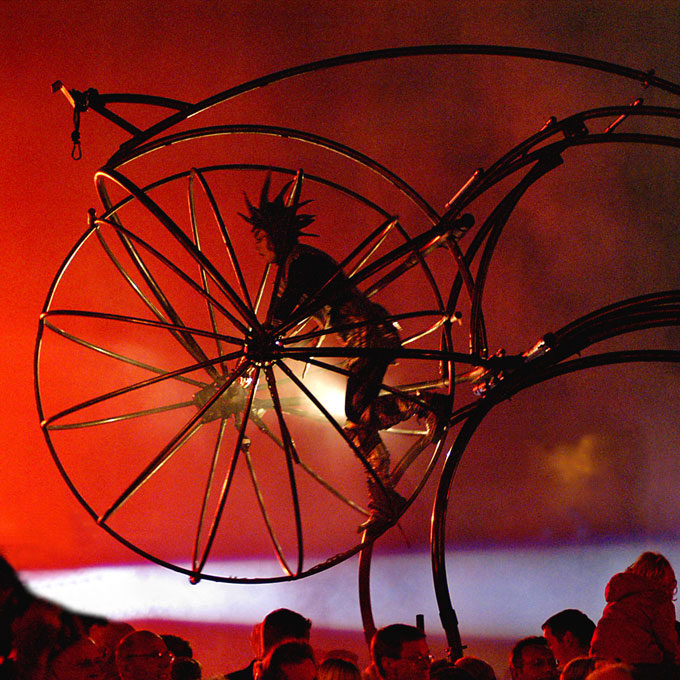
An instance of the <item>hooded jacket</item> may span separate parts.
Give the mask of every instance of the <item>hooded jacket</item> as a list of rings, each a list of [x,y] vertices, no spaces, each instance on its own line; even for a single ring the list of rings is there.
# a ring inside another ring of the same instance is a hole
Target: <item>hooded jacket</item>
[[[606,606],[593,634],[590,653],[597,656],[616,659],[631,664],[656,664],[664,662],[680,663],[680,646],[675,626],[675,608],[667,590],[657,582],[630,572],[623,572],[613,576],[607,585],[605,591]]]

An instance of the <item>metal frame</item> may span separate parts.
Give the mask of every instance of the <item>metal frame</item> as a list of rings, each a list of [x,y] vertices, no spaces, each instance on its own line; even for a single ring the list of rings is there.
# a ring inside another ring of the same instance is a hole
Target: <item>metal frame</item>
[[[166,178],[147,187],[136,187],[119,169],[128,162],[165,147],[199,138],[232,134],[267,135],[296,139],[338,154],[378,174],[417,206],[433,227],[413,239],[405,235],[404,246],[380,258],[366,260],[351,276],[358,285],[377,273],[382,277],[368,292],[373,295],[415,265],[427,272],[426,256],[441,244],[448,248],[458,269],[446,299],[441,297],[434,328],[441,334],[441,348],[437,353],[402,348],[399,357],[439,358],[444,368],[439,386],[448,386],[452,397],[455,383],[475,383],[477,399],[453,411],[445,427],[460,428],[445,458],[432,511],[431,546],[434,587],[452,659],[462,655],[463,649],[445,572],[445,527],[452,482],[466,446],[486,415],[497,405],[522,390],[559,375],[610,364],[634,362],[680,362],[680,351],[662,348],[639,351],[607,352],[572,358],[599,341],[646,328],[680,325],[680,291],[664,291],[625,301],[597,310],[542,338],[534,347],[518,356],[489,355],[483,313],[483,295],[487,272],[503,227],[527,189],[564,161],[564,155],[573,147],[595,144],[636,144],[680,147],[679,136],[615,132],[616,128],[630,115],[672,120],[680,118],[680,108],[644,106],[639,99],[629,106],[613,106],[581,111],[560,121],[551,118],[543,127],[484,170],[477,170],[439,215],[415,189],[378,162],[339,142],[303,131],[262,125],[221,125],[167,134],[173,127],[196,114],[254,90],[298,76],[353,64],[414,57],[472,55],[544,60],[613,74],[679,96],[680,85],[656,77],[653,71],[646,72],[580,56],[549,51],[502,46],[472,45],[430,45],[370,51],[317,61],[269,74],[223,91],[197,103],[140,95],[118,94],[101,95],[95,90],[68,90],[58,81],[52,88],[63,92],[74,107],[74,145],[79,144],[79,114],[90,108],[133,135],[113,155],[97,175],[97,185],[106,211],[90,227],[112,223],[143,271],[142,248],[117,220],[117,212],[125,201],[136,200],[145,205],[200,264],[206,300],[210,298],[210,285],[220,285],[248,326],[257,322],[253,304],[244,292],[232,291],[202,256],[197,236],[191,241],[148,196],[148,190],[174,178]],[[482,225],[477,227],[465,251],[458,240],[469,227],[462,227],[461,215],[480,196],[506,178],[519,178]],[[370,601],[371,541],[340,555],[340,560],[360,551],[359,590],[362,617],[367,640],[375,630]],[[171,108],[176,112],[143,130],[106,108],[113,103],[130,103]],[[467,354],[454,352],[451,329],[463,289],[473,302],[470,323],[471,351]],[[63,270],[85,240],[87,233],[66,259],[49,292],[36,346],[36,395],[44,427],[56,420],[43,418],[39,387],[39,351],[44,328],[55,330],[50,302]],[[271,368],[263,367],[279,419],[290,472],[297,457],[291,441],[286,438],[284,410],[278,402]],[[306,571],[302,567],[302,535],[298,520],[298,566],[279,579],[261,579],[266,582],[303,577],[339,562],[339,558]],[[211,361],[192,346],[192,331],[178,333],[178,339],[199,363],[217,372]],[[127,199],[114,206],[108,198],[106,181],[113,181],[130,192]],[[197,182],[209,198],[211,190],[206,178],[212,168],[193,169],[192,186]],[[161,565],[175,568],[133,546],[105,525],[110,513],[96,519],[122,543]],[[201,573],[208,552],[187,572],[194,579],[234,580]],[[196,414],[196,424],[234,381],[224,383]],[[330,354],[318,345],[313,351],[299,352],[299,358],[311,364]],[[75,496],[95,516],[69,479],[50,443],[55,460]],[[174,314],[157,290],[160,302],[159,325]],[[248,454],[243,423],[234,456]],[[314,303],[297,311],[288,328],[304,320]],[[602,133],[591,133],[586,124],[596,124],[615,117]],[[446,440],[441,437],[429,467],[431,471]],[[313,180],[351,194],[348,190],[318,176]],[[467,364],[470,368],[456,377],[455,363]],[[178,440],[190,435],[193,424],[187,424]],[[388,225],[390,213],[372,205],[384,218]],[[216,342],[233,342],[234,338],[220,338],[215,326]],[[217,517],[210,529],[211,541],[220,521]],[[471,270],[474,257],[480,257],[476,273]],[[213,213],[220,223],[219,207],[213,203]],[[284,347],[281,351],[293,357],[296,350]],[[172,444],[155,462],[172,453]],[[254,397],[254,387],[247,396],[251,405]],[[361,246],[372,244],[373,234]],[[367,198],[353,194],[359,200],[370,203]]]

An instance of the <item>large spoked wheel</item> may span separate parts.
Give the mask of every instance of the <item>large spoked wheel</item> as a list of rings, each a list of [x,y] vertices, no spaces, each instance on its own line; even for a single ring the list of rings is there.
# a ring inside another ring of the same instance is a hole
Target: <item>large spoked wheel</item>
[[[143,189],[115,170],[99,172],[98,185],[105,207],[60,267],[43,310],[36,352],[36,382],[42,427],[52,453],[69,486],[94,519],[113,536],[146,557],[193,577],[236,582],[291,580],[337,564],[388,528],[388,524],[363,535],[357,527],[369,517],[367,483],[385,485],[362,449],[347,435],[344,402],[348,368],[354,361],[384,361],[386,349],[348,345],[342,338],[353,328],[320,323],[318,295],[310,294],[283,324],[272,324],[271,301],[284,273],[258,256],[249,227],[236,213],[243,208],[242,190],[256,196],[265,177],[265,167],[223,166],[185,170]],[[318,238],[312,244],[330,254],[371,301],[383,306],[402,341],[383,380],[381,395],[397,395],[418,413],[380,434],[390,459],[390,483],[407,502],[397,510],[401,515],[425,483],[444,443],[448,413],[445,408],[452,358],[451,319],[420,243],[399,220],[365,199],[319,177],[308,176],[304,181],[303,198],[314,198]],[[290,181],[293,170],[274,168],[272,185]],[[445,248],[431,260],[448,271],[452,264]],[[333,227],[329,214],[352,214],[352,223]],[[262,559],[233,567],[233,561],[245,555]],[[331,555],[323,547],[331,533],[336,551]],[[442,394],[435,410],[427,393]],[[434,251],[442,236],[428,234]]]

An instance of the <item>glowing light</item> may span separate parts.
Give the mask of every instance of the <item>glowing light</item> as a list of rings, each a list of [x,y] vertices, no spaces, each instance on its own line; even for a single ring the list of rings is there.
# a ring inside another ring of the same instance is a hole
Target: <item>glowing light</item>
[[[269,610],[283,605],[305,612],[320,629],[359,630],[360,620],[356,589],[356,563],[349,561],[312,578],[280,584],[246,585],[203,582],[191,586],[185,576],[153,566],[115,566],[55,572],[23,572],[22,577],[33,592],[76,610],[124,620],[159,619],[253,625]],[[462,550],[449,553],[447,557],[451,597],[465,635],[486,638],[510,639],[537,631],[541,623],[552,614],[567,607],[580,609],[597,621],[604,605],[604,586],[611,576],[632,563],[643,550],[660,551],[675,565],[680,565],[680,542],[640,541],[604,545],[516,549]],[[420,612],[434,629],[438,626],[437,607],[432,587],[429,553],[375,557],[372,582],[373,606],[383,621],[410,621]],[[245,573],[249,565],[223,564],[218,568],[221,573]],[[253,573],[257,573],[257,563],[250,561]]]
[[[341,421],[345,418],[345,403],[346,381],[327,372],[321,373],[317,371],[311,372],[305,378],[305,384],[319,400],[330,413],[337,419]]]

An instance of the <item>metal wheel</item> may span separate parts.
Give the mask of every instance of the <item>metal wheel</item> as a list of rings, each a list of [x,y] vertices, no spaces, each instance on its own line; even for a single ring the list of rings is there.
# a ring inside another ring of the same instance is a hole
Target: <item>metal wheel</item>
[[[313,294],[277,329],[269,323],[277,270],[258,258],[249,226],[236,213],[243,209],[242,190],[255,195],[270,168],[245,164],[191,168],[141,188],[119,171],[104,168],[97,177],[105,212],[91,215],[91,226],[61,265],[42,313],[36,357],[38,399],[44,433],[57,464],[77,497],[94,519],[116,538],[151,559],[200,579],[259,581],[294,579],[329,567],[360,550],[363,541],[375,539],[387,526],[362,537],[357,528],[368,516],[366,482],[381,483],[367,457],[345,432],[344,395],[348,361],[363,356],[379,361],[384,349],[348,347],[338,335],[349,329],[315,323],[310,318],[320,305]],[[318,246],[331,254],[371,301],[383,304],[403,340],[381,389],[419,406],[419,414],[381,434],[391,459],[392,483],[408,503],[423,486],[442,448],[448,414],[423,400],[424,392],[449,393],[451,320],[432,272],[421,251],[425,242],[431,250],[447,241],[439,226],[414,239],[400,221],[364,198],[322,178],[307,175],[303,190],[322,210],[354,210],[360,229],[324,232],[325,215],[317,214]],[[223,574],[210,567],[252,552],[263,555],[251,573]],[[319,551],[327,532],[332,532],[337,550],[332,556]],[[274,168],[273,184],[290,180],[291,169]],[[190,538],[180,528],[188,518],[195,528]],[[418,290],[419,296],[403,295],[405,289]],[[115,204],[110,196],[123,190]]]

